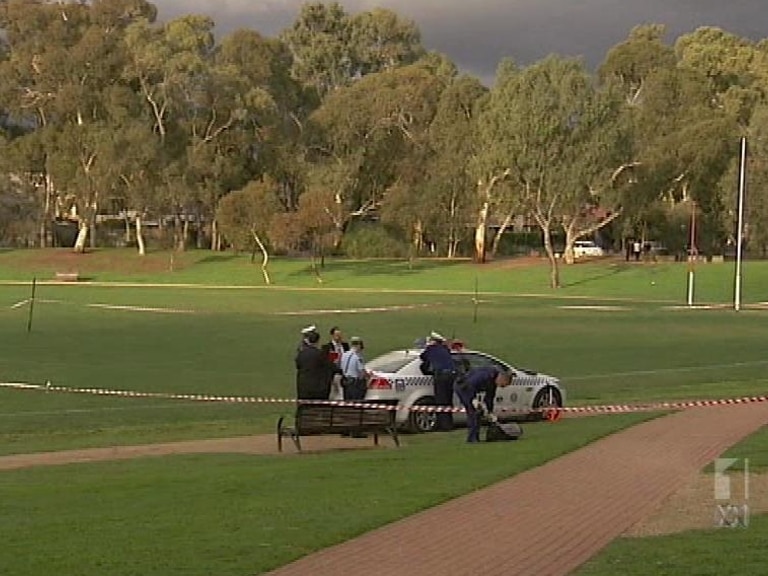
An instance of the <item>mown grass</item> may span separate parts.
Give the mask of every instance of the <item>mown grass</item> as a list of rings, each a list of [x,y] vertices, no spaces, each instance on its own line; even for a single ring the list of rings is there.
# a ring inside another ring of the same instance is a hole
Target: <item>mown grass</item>
[[[241,576],[261,573],[309,553],[529,469],[625,427],[653,416],[646,413],[564,420],[556,424],[526,425],[523,439],[515,443],[466,445],[461,430],[450,434],[407,437],[401,449],[309,454],[298,457],[186,456],[11,471],[0,474],[0,539],[8,553],[0,555],[0,573],[18,576],[37,576],[44,574],[177,576]]]
[[[620,259],[609,259],[561,267],[562,288],[556,292],[549,289],[549,266],[545,258],[517,267],[514,260],[478,265],[465,260],[423,259],[413,262],[385,260],[358,261],[328,258],[322,271],[323,284],[319,285],[307,260],[275,258],[270,265],[272,279],[275,286],[309,288],[358,288],[388,290],[446,290],[474,292],[476,284],[480,292],[661,300],[685,304],[687,292],[688,263],[627,263]],[[95,281],[122,281],[142,283],[184,283],[218,285],[263,286],[264,282],[258,265],[251,263],[249,257],[203,251],[191,251],[181,255],[159,252],[142,257],[131,250],[104,249],[81,255],[72,254],[68,249],[0,251],[0,280],[30,281],[33,276],[41,280],[52,280],[57,271],[77,270],[85,278]],[[695,297],[699,303],[734,303],[734,263],[700,263],[695,266]],[[768,301],[768,262],[752,261],[745,263],[743,275],[743,303]]]
[[[758,515],[751,518],[747,528],[723,528],[691,531],[673,535],[616,540],[600,555],[587,563],[576,572],[576,576],[612,576],[619,574],[626,576],[645,576],[651,574],[659,576],[677,576],[681,574],[694,574],[698,576],[741,576],[747,574],[765,574],[765,543],[768,539],[768,515]]]
[[[568,307],[604,303],[599,299],[577,302],[561,298],[516,297],[505,294],[483,296],[475,321],[471,295],[324,291],[195,289],[74,286],[38,286],[31,333],[27,333],[28,306],[11,307],[28,297],[29,287],[0,286],[0,339],[4,344],[0,363],[0,380],[141,391],[249,396],[294,396],[293,357],[300,327],[313,322],[324,331],[339,324],[348,336],[355,334],[365,337],[368,357],[405,346],[432,330],[464,338],[471,347],[484,350],[519,365],[559,376],[567,388],[569,404],[597,404],[726,397],[764,393],[768,387],[764,349],[766,312],[755,310],[669,310],[664,303],[627,301],[617,310],[593,310]],[[0,389],[0,454],[76,447],[228,435],[270,431],[277,416],[290,411],[290,404],[228,405],[66,395]],[[171,314],[95,308],[91,304],[185,309],[194,314]],[[343,314],[344,310],[401,306],[425,306],[411,309]],[[509,270],[509,276],[525,276],[524,270]]]
[[[0,251],[0,279],[52,278],[54,272],[74,268],[93,280],[243,286],[239,289],[66,286],[38,286],[32,332],[27,332],[29,286],[0,286],[0,380],[128,390],[229,395],[293,396],[292,360],[300,326],[316,322],[324,331],[334,324],[366,338],[368,356],[406,346],[432,329],[461,337],[473,347],[562,378],[572,405],[738,396],[766,393],[765,311],[669,310],[667,304],[684,304],[686,265],[604,262],[563,268],[563,289],[548,290],[546,264],[524,267],[478,266],[465,262],[420,261],[412,268],[401,262],[328,262],[320,287],[304,261],[276,261],[272,270],[277,288],[260,288],[261,274],[244,258],[193,252],[176,258],[171,272],[167,253],[145,260],[126,252],[100,251],[75,260],[62,252]],[[270,458],[190,456],[0,473],[0,537],[12,555],[0,555],[1,574],[251,574],[523,470],[647,416],[626,415],[527,426],[525,440],[511,446],[484,446],[472,453],[460,440],[461,432],[437,437],[407,437],[404,450]],[[0,390],[0,454],[246,434],[271,430],[277,415],[290,412],[290,405],[217,404]],[[660,544],[657,564],[648,564],[642,552],[629,551],[601,573],[638,572],[678,573],[680,550],[700,551],[696,534],[679,544]],[[696,302],[732,302],[732,265],[713,264],[697,267]],[[745,268],[745,303],[766,301],[768,265],[749,262]],[[95,308],[91,304],[184,308],[196,313],[176,315]],[[311,311],[418,304],[431,306],[400,311],[348,314]],[[622,310],[567,309],[575,305],[618,304]],[[722,533],[710,548],[723,551],[733,537]],[[476,323],[471,299],[476,281],[481,294]],[[759,440],[744,453],[752,459],[765,442]]]

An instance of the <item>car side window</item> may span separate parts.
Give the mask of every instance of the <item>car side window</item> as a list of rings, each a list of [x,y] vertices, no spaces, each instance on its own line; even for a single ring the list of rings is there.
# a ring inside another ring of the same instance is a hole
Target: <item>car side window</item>
[[[472,368],[484,367],[491,366],[500,369],[504,369],[503,365],[489,357],[480,354],[470,353],[460,353],[455,355],[455,360],[459,369],[461,370],[463,365],[465,370],[467,367]]]

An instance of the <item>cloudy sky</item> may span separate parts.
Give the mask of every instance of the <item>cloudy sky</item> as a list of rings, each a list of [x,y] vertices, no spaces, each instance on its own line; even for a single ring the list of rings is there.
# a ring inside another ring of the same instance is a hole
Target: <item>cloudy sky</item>
[[[608,48],[625,38],[634,25],[651,22],[667,24],[672,38],[704,25],[718,26],[740,35],[755,39],[768,38],[768,0],[369,0],[342,0],[341,4],[351,12],[382,6],[414,19],[421,29],[425,46],[445,53],[462,68],[490,82],[497,64],[502,57],[512,57],[521,64],[529,63],[552,53],[584,56],[591,67],[599,64]],[[190,13],[209,14],[217,22],[217,33],[225,33],[239,27],[253,28],[268,36],[275,35],[292,23],[304,0],[153,0],[163,20]]]

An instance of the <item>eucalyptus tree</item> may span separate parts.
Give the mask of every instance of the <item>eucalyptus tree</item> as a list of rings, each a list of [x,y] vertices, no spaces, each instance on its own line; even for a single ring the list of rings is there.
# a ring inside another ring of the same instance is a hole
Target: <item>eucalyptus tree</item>
[[[445,247],[445,255],[450,258],[456,256],[461,241],[466,239],[466,224],[477,210],[472,173],[472,161],[478,152],[475,136],[475,129],[481,104],[488,91],[476,78],[464,75],[455,78],[441,94],[434,118],[429,129],[429,144],[431,155],[426,164],[427,181],[422,196],[425,205],[422,209],[427,229],[438,244]],[[499,243],[494,243],[494,252]]]
[[[670,218],[677,218],[675,206],[681,202],[689,203],[695,201],[703,208],[702,232],[715,238],[723,207],[717,184],[734,150],[739,125],[748,117],[757,93],[748,84],[744,51],[747,47],[744,42],[713,29],[700,29],[692,34],[679,38],[674,47],[664,44],[662,37],[664,30],[661,26],[646,26],[635,29],[627,40],[610,50],[598,73],[606,85],[617,86],[631,96],[627,101],[633,136],[633,195],[627,199],[624,234],[639,237],[648,228],[650,217],[660,214],[656,206],[668,205]],[[730,56],[721,57],[719,49],[725,50]],[[718,47],[714,52],[708,47],[711,42]]]
[[[420,31],[413,21],[403,18],[394,12],[380,8],[351,15],[337,2],[308,2],[303,5],[293,25],[281,33],[280,38],[289,48],[293,56],[293,74],[300,82],[314,90],[319,100],[323,100],[336,89],[349,85],[354,81],[366,75],[413,63],[424,54]]]
[[[509,179],[542,233],[544,246],[551,265],[551,286],[559,287],[559,266],[551,236],[558,226],[566,232],[566,253],[574,241],[604,226],[617,217],[621,210],[620,177],[629,167],[629,159],[619,99],[611,92],[599,89],[581,60],[551,56],[521,70],[510,67],[499,78],[481,118],[480,132],[485,142],[491,142],[486,159],[487,165],[495,167],[495,177]]]
[[[275,216],[280,210],[277,185],[269,179],[259,181],[251,181],[244,188],[230,193],[217,204],[217,219],[220,223],[223,236],[238,250],[247,250],[251,252],[251,260],[254,261],[256,252],[260,251],[262,255],[261,271],[265,282],[268,286],[272,282],[268,272],[269,256],[269,231]]]
[[[124,28],[137,18],[153,17],[154,9],[150,4],[137,0],[104,0],[91,3],[69,3],[21,2],[14,0],[3,5],[1,26],[5,30],[7,59],[0,66],[1,89],[0,95],[16,124],[26,132],[14,142],[16,152],[30,154],[21,164],[29,170],[24,176],[37,183],[42,192],[43,215],[40,229],[41,245],[45,244],[47,224],[61,207],[78,219],[80,229],[75,250],[82,251],[95,223],[95,217],[106,190],[113,187],[115,175],[108,166],[114,159],[108,140],[113,127],[104,103],[119,86],[115,83],[123,65],[122,35]],[[26,147],[20,140],[31,140]]]
[[[338,240],[351,219],[372,213],[379,208],[389,189],[398,183],[404,163],[414,155],[419,156],[429,144],[427,136],[444,83],[429,65],[416,64],[368,75],[348,87],[335,91],[311,117],[312,134],[308,144],[313,153],[312,163],[308,177],[308,186],[332,190],[332,195],[324,196],[329,203],[326,208],[333,218]]]

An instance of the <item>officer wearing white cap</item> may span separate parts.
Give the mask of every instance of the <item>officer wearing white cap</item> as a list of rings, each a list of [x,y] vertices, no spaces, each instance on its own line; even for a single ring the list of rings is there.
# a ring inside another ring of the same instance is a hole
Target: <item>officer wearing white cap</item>
[[[309,345],[308,339],[310,335],[315,334],[319,335],[319,334],[315,325],[311,325],[306,327],[301,330],[301,339],[297,347],[297,352],[300,352],[304,349]]]
[[[457,373],[455,364],[451,353],[443,338],[440,334],[432,331],[427,339],[427,346],[420,356],[422,363],[422,372],[432,374],[436,405],[453,408],[453,388]],[[449,431],[453,429],[453,416],[451,412],[437,412],[436,429],[440,431]]]

